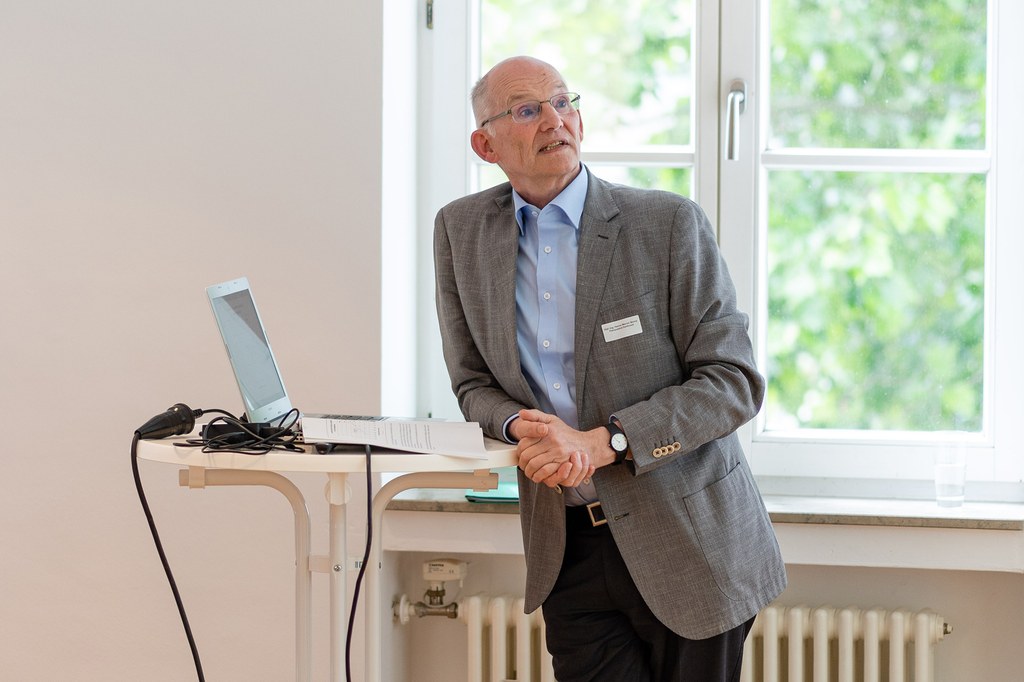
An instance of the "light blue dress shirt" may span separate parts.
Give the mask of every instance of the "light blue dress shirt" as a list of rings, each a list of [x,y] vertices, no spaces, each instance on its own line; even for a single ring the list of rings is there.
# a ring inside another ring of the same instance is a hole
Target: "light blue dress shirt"
[[[520,231],[516,281],[517,339],[522,368],[541,410],[556,415],[572,428],[578,428],[574,355],[575,300],[579,227],[588,186],[588,174],[582,166],[580,173],[555,199],[542,209],[532,206],[513,190],[513,199]],[[564,489],[567,504],[577,504],[597,499],[592,482],[575,489]]]

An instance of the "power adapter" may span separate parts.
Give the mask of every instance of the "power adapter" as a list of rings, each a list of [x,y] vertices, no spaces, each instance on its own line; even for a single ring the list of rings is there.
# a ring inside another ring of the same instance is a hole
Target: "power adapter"
[[[244,426],[249,432],[242,430],[243,425],[232,423],[218,422],[204,425],[201,432],[202,440],[211,441],[226,445],[237,445],[253,441],[258,438],[264,438],[276,435],[285,436],[291,434],[290,430],[282,431],[282,427],[272,425],[268,423],[245,423]]]

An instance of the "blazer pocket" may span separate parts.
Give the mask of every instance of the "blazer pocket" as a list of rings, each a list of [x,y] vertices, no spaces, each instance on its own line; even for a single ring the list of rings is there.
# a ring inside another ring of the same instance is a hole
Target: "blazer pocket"
[[[669,329],[670,324],[665,294],[655,290],[650,290],[636,297],[606,306],[599,311],[594,337],[596,357],[630,355],[647,363],[657,361],[659,356],[666,353],[674,357],[677,353]],[[618,336],[609,336],[605,325],[620,325],[627,322],[633,325],[632,333]]]
[[[714,581],[725,596],[736,601],[744,601],[758,596],[768,558],[775,554],[774,530],[759,494],[742,465],[738,463],[726,476],[685,499],[686,509]]]
[[[651,289],[625,300],[617,300],[602,307],[599,312],[598,319],[599,324],[605,324],[636,315],[649,326],[662,326],[667,325],[668,319],[658,310],[664,307],[661,302],[662,298],[657,290]]]

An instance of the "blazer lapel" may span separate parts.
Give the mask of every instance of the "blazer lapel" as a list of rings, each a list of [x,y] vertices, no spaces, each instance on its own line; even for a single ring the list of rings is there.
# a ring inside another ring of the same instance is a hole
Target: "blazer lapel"
[[[619,212],[606,183],[590,174],[588,192],[580,227],[578,254],[576,292],[575,343],[576,402],[581,420],[580,429],[587,429],[592,425],[582,423],[586,375],[586,368],[595,334],[598,314],[610,268],[611,259],[621,226],[612,222]]]
[[[489,243],[483,246],[482,251],[487,254],[485,270],[479,274],[491,284],[490,305],[485,306],[490,318],[486,328],[494,331],[487,341],[490,351],[491,365],[508,394],[524,404],[536,407],[536,400],[522,372],[517,340],[516,299],[516,277],[519,236],[519,230],[514,214],[514,206],[510,192],[495,200],[496,212],[488,217],[485,237]]]

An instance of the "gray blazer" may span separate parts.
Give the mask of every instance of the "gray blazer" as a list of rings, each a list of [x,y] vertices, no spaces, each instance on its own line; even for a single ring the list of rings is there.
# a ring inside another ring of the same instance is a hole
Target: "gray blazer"
[[[649,608],[667,626],[685,638],[704,639],[746,622],[786,587],[785,569],[771,524],[735,433],[760,407],[766,384],[755,368],[745,315],[737,310],[734,288],[709,222],[698,204],[675,194],[624,187],[591,176],[579,233],[575,331],[576,402],[582,431],[603,425],[614,413],[629,439],[634,464],[601,467],[592,477],[618,548]],[[434,239],[437,306],[445,359],[462,413],[498,439],[505,420],[522,408],[537,406],[521,367],[516,340],[515,288],[518,233],[509,183],[447,204],[436,216]],[[519,471],[520,509],[527,565],[526,610],[531,612],[543,604],[558,576],[565,540],[563,499],[557,491],[530,481]],[[602,326],[639,315],[642,333],[608,341]]]

